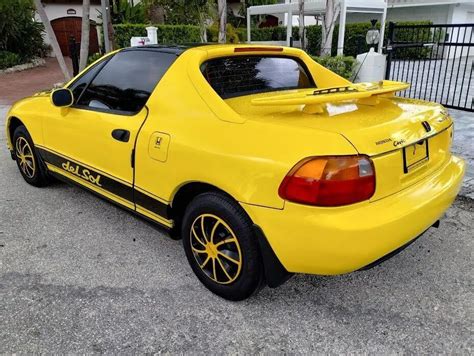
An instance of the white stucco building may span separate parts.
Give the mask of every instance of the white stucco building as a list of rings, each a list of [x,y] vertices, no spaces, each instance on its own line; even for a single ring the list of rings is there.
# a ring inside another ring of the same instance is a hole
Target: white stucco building
[[[384,38],[385,23],[389,21],[395,22],[428,20],[435,24],[457,24],[474,23],[474,0],[336,0],[340,10],[340,14],[336,20],[344,30],[346,23],[357,22],[368,22],[372,19],[377,19],[382,24],[380,37]],[[247,40],[251,42],[250,28],[252,16],[261,16],[270,15],[278,20],[278,25],[287,26],[286,44],[290,46],[291,38],[291,25],[298,26],[300,22],[299,13],[301,9],[299,0],[282,0],[278,3],[270,5],[251,6],[247,10]],[[317,24],[321,19],[326,9],[326,0],[305,0],[303,9],[305,25]],[[339,31],[337,53],[343,54],[345,31]],[[378,51],[382,53],[382,40],[378,46]],[[472,30],[462,30],[464,34]]]
[[[69,56],[69,40],[71,36],[80,41],[81,32],[82,10],[82,0],[42,0],[43,7],[50,21],[62,51],[63,55]],[[90,11],[91,28],[90,41],[90,53],[98,52],[99,48],[100,33],[101,27],[95,25],[101,22],[100,18],[101,11],[100,0],[90,0]],[[47,44],[49,43],[49,38],[45,35],[44,39]],[[40,21],[39,16],[36,20]]]
[[[436,24],[474,23],[474,0],[388,0],[387,7],[387,21],[410,21],[429,20]],[[367,22],[374,17],[370,13],[347,13],[347,22]],[[279,25],[286,26],[287,22],[287,14],[275,14],[279,19]],[[316,24],[315,16],[305,16],[305,25]],[[292,20],[293,25],[298,26],[299,22],[297,15],[293,15]],[[297,3],[299,0],[280,0],[280,3]],[[305,0],[306,3],[316,2],[320,2],[320,0]],[[270,8],[273,5],[266,5]]]
[[[50,21],[56,19],[66,17],[82,17],[82,0],[42,0],[43,6],[47,14]],[[96,22],[100,22],[99,16],[100,14],[100,0],[91,0],[90,11],[90,19]]]
[[[387,9],[387,21],[410,21],[429,20],[436,24],[451,24],[474,23],[474,0],[388,0]],[[347,17],[349,22],[361,22],[370,20],[370,16],[363,16],[366,14],[353,14]]]

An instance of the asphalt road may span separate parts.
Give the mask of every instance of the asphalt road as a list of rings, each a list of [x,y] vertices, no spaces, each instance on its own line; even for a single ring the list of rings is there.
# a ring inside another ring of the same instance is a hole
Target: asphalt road
[[[194,276],[187,262],[180,242],[169,239],[159,230],[132,215],[77,188],[60,183],[40,189],[29,186],[22,180],[14,162],[9,159],[2,126],[0,136],[0,317],[0,353],[130,353],[137,352],[232,353],[281,352],[292,353],[326,352],[337,353],[457,353],[468,354],[473,352],[473,249],[474,205],[472,200],[461,197],[448,212],[439,229],[432,229],[402,253],[372,270],[338,277],[296,276],[278,289],[265,288],[256,297],[240,303],[227,302],[207,291]]]

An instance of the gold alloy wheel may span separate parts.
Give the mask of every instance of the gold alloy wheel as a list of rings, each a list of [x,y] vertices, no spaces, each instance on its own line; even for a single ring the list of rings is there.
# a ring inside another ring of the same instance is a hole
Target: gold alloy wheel
[[[242,265],[242,255],[239,243],[232,229],[220,218],[212,214],[202,214],[195,219],[191,227],[190,238],[191,247],[195,259],[202,271],[212,280],[220,284],[229,284],[235,281],[240,274]]]
[[[35,162],[32,150],[27,140],[23,137],[18,137],[15,145],[16,151],[16,155],[19,160],[19,165],[22,172],[29,178],[33,178],[35,173]]]

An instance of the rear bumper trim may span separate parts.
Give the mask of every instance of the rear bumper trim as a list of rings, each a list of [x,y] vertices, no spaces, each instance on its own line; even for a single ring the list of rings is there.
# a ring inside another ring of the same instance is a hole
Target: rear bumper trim
[[[359,269],[359,271],[363,271],[371,269],[379,265],[397,255],[413,243],[419,238],[425,234],[429,229],[427,229],[422,233],[415,238],[404,245],[389,253],[375,261]],[[438,220],[430,227],[433,227],[438,228],[440,224],[440,220]]]
[[[452,155],[450,162],[431,176],[398,193],[374,202],[366,202],[335,208],[312,207],[286,202],[283,211],[245,204],[242,204],[254,223],[262,229],[272,250],[287,272],[326,275],[336,275],[355,271],[371,264],[407,244],[437,222],[452,203],[460,189],[465,167],[464,161]]]

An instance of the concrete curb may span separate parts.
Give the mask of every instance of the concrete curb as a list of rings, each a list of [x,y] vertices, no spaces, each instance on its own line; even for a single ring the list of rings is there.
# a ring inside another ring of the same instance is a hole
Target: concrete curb
[[[32,61],[27,63],[18,65],[2,70],[0,70],[0,74],[8,74],[26,70],[29,69],[41,66],[45,66],[46,61],[42,58],[34,58]]]

